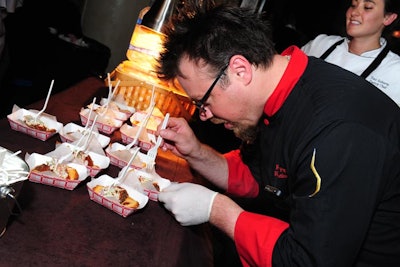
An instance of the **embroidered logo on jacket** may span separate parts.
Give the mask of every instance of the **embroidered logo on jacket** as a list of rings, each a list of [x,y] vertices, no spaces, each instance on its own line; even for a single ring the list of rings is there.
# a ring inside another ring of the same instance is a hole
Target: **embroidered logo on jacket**
[[[274,177],[281,179],[285,179],[288,178],[287,171],[285,168],[279,166],[279,164],[276,164],[275,166]]]

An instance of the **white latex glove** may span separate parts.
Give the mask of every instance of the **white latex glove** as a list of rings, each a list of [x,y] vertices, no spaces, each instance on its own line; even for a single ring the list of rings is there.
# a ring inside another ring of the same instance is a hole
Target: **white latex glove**
[[[191,183],[173,183],[158,194],[158,200],[164,204],[165,208],[169,210],[174,215],[176,220],[183,226],[195,225],[203,223],[208,221],[210,216],[212,205],[217,192],[210,190],[203,186]]]

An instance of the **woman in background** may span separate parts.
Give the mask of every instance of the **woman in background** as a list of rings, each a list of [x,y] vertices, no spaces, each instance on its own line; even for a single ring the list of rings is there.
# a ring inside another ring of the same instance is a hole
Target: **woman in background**
[[[332,35],[321,34],[303,46],[302,50],[310,56],[320,57],[328,62],[335,64],[365,78],[381,90],[390,97],[400,106],[400,56],[390,51],[387,41],[384,37],[384,33],[394,26],[398,19],[400,11],[399,1],[395,0],[352,0],[351,4],[346,13],[346,27],[347,37]]]

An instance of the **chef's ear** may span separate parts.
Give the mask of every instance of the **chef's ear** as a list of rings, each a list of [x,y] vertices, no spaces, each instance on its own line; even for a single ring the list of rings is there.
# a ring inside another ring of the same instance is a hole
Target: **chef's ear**
[[[252,79],[253,71],[252,65],[244,56],[240,55],[235,55],[231,57],[229,64],[228,70],[231,74],[230,76],[230,80],[233,79],[238,79],[243,83],[246,85],[250,83]]]

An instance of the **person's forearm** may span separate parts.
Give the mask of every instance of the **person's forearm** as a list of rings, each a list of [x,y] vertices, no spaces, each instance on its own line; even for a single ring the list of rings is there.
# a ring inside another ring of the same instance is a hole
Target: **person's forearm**
[[[214,200],[211,212],[209,221],[215,226],[225,233],[234,241],[234,232],[237,219],[240,213],[243,212],[243,209],[228,197],[222,194],[217,194]]]
[[[186,158],[191,167],[198,172],[208,180],[221,189],[226,190],[228,185],[228,166],[226,160],[223,155],[219,153],[207,145],[202,144],[199,152]]]

